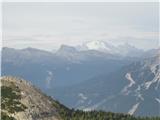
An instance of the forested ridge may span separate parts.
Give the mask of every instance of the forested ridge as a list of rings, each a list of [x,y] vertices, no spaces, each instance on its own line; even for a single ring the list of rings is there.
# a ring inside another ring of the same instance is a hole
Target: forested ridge
[[[102,111],[95,111],[97,110],[91,111],[86,111],[78,110],[70,109],[65,106],[57,101],[52,104],[57,107],[59,111],[58,111],[60,114],[63,120],[160,120],[160,117],[135,117],[131,115],[127,114],[119,113],[108,112]]]

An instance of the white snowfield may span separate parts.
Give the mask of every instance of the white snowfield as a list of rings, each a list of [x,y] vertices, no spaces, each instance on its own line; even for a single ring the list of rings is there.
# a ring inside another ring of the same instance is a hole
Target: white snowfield
[[[136,111],[138,107],[140,104],[141,103],[136,103],[138,104],[133,105],[131,109],[129,110],[128,114],[133,115]]]
[[[129,80],[130,83],[129,83],[128,87],[132,87],[133,84],[135,84],[135,82],[132,78],[130,73],[128,73],[124,76],[128,79],[126,80]]]
[[[134,93],[135,91],[135,96],[137,96],[137,101],[139,99],[143,101],[144,101],[143,95],[141,93],[141,85],[138,85],[137,89],[135,89]]]
[[[158,82],[159,84],[160,78],[160,73],[157,73],[154,78],[154,79],[145,83],[145,88],[148,89],[149,89],[152,84]],[[155,90],[157,88],[156,86]]]
[[[125,93],[123,94],[128,95],[129,94],[129,90],[128,89],[134,85],[135,84],[136,84],[131,75],[131,73],[126,73],[125,77],[129,82],[129,84],[123,88],[122,93]]]
[[[93,41],[86,43],[86,45],[87,49],[92,50],[110,50],[110,49],[106,47],[105,43],[101,41]]]
[[[83,93],[79,93],[79,95],[78,95],[81,99],[86,100],[87,100],[87,98]]]
[[[155,99],[160,105],[160,99],[159,98],[155,98]]]

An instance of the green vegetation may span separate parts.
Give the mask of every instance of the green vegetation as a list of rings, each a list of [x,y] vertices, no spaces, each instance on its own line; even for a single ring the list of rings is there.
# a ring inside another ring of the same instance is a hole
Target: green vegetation
[[[60,111],[58,111],[63,120],[160,120],[160,117],[150,117],[152,118],[148,117],[143,118],[141,117],[135,117],[130,115],[119,113],[106,112],[102,111],[86,111],[76,110],[70,109],[68,108],[56,101],[56,102],[53,103],[53,107],[54,106]]]
[[[10,113],[18,112],[23,111],[27,108],[22,104],[21,103],[20,101],[21,97],[20,92],[18,88],[19,87],[16,87],[14,86],[15,89],[13,91],[13,87],[2,86],[1,89],[2,92],[1,97],[2,97],[1,106],[2,110],[5,110],[9,112]]]
[[[27,107],[20,102],[21,96],[19,88],[13,84],[12,85],[8,87],[9,86],[2,86],[1,89],[1,119],[4,120],[15,120],[15,118],[9,116],[8,113],[13,113],[17,112],[24,111]]]
[[[6,113],[2,112],[1,113],[1,120],[16,120],[16,119],[7,115]]]

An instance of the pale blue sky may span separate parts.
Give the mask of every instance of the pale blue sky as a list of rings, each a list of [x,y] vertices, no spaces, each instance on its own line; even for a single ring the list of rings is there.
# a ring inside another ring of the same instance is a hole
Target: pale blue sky
[[[113,44],[119,44],[127,42],[139,48],[148,49],[153,48],[158,46],[158,42],[159,28],[158,20],[159,15],[158,10],[158,3],[127,3],[122,3],[3,3],[2,9],[3,17],[3,46],[18,48],[33,47],[49,50],[56,49],[62,44],[72,45],[72,46],[81,44],[87,41],[94,40],[100,40],[107,41]]]

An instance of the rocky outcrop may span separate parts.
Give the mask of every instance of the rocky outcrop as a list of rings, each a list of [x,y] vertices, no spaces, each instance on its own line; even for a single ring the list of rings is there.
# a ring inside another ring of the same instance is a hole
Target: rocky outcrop
[[[5,111],[6,106],[4,109],[2,107],[2,112],[3,112],[9,115],[7,116],[11,116],[13,117],[17,120],[61,120],[59,113],[58,115],[58,110],[54,107],[53,103],[54,101],[50,99],[49,98],[49,97],[45,95],[38,89],[33,86],[29,83],[24,80],[18,78],[8,77],[2,77],[1,80],[1,87],[6,86],[12,88],[13,91],[13,93],[15,88],[19,90],[18,91],[19,93],[16,92],[16,94],[18,94],[21,96],[19,102],[25,106],[27,107],[23,110],[17,112],[13,112],[11,113],[6,110]],[[3,97],[2,98],[3,100]]]

